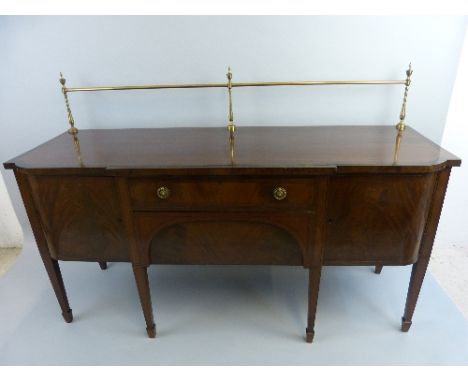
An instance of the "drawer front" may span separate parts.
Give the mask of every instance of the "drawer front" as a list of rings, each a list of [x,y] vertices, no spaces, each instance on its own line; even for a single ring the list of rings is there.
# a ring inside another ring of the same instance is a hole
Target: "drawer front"
[[[294,179],[288,178],[267,178],[247,180],[228,179],[178,180],[160,178],[130,179],[130,196],[133,210],[196,210],[237,209],[271,210],[314,211],[314,205],[318,199],[321,178]]]

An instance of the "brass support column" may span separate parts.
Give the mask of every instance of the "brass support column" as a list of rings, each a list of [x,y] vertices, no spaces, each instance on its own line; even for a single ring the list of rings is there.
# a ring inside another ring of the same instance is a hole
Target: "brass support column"
[[[398,161],[399,157],[401,143],[403,134],[403,130],[398,129],[395,143],[394,156],[393,164],[396,165]]]
[[[67,111],[70,128],[68,129],[68,133],[71,134],[78,134],[78,129],[73,125],[75,124],[73,116],[70,107],[67,93],[67,89],[65,86],[66,80],[63,76],[61,72],[60,74],[60,80],[59,80],[62,86],[62,92],[64,96]]]
[[[72,135],[75,149],[75,153],[80,167],[85,167],[82,157],[80,143],[77,132],[74,133],[69,131],[70,134]]]
[[[411,67],[411,62],[406,72],[407,78],[405,84],[405,88],[402,107],[400,113],[400,121],[396,126],[397,129],[401,132],[405,130],[406,126],[405,122],[406,112],[406,106],[407,98],[409,87],[411,83],[411,76],[413,72],[412,68]]]
[[[227,85],[229,98],[229,121],[227,127],[230,134],[230,140],[233,140],[236,127],[233,121],[234,121],[233,111],[232,104],[232,74],[231,69],[229,66],[227,75],[228,83]]]

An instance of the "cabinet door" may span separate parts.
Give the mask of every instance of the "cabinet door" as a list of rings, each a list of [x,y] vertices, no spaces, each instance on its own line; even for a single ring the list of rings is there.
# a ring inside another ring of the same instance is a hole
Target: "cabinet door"
[[[433,173],[425,175],[356,175],[331,177],[329,187],[327,217],[327,230],[324,254],[324,263],[329,265],[374,264],[378,263],[399,265],[417,262],[418,251],[426,220],[434,183]]]
[[[36,206],[39,211],[52,256],[57,259],[62,260],[107,261],[129,261],[129,255],[128,244],[125,239],[125,231],[123,223],[117,186],[113,177],[53,176],[30,176],[29,178]]]

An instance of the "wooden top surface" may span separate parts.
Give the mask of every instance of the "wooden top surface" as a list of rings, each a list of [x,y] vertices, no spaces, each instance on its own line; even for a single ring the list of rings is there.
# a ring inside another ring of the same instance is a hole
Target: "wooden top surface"
[[[27,170],[64,170],[80,172],[86,170],[114,171],[133,170],[182,170],[194,172],[202,170],[221,173],[253,169],[273,169],[304,172],[313,169],[328,169],[339,172],[372,171],[407,172],[424,172],[435,171],[448,166],[460,166],[461,160],[409,127],[403,133],[397,162],[393,162],[397,132],[394,126],[369,126],[251,127],[243,126],[236,129],[233,161],[231,157],[228,132],[226,128],[176,128],[80,130],[78,134],[81,157],[80,161],[72,135],[64,133],[41,145],[5,163],[5,168],[21,168]]]

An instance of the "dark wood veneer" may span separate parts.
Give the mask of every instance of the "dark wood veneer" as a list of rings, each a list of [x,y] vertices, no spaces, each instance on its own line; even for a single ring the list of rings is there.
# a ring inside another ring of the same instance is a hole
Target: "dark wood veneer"
[[[328,192],[330,203],[327,209],[327,231],[324,260],[325,265],[377,264],[394,265],[405,265],[415,263],[418,257],[418,250],[428,210],[434,183],[434,174],[414,175],[376,175],[350,175],[336,176],[331,179]]]
[[[298,211],[313,210],[320,190],[321,177],[304,178],[270,177],[245,179],[234,177],[225,176],[208,179],[193,178],[185,179],[178,177],[174,179],[161,177],[155,178],[138,178],[130,180],[130,191],[132,208],[139,211],[152,210],[200,210],[204,211],[211,210],[234,210],[277,210]],[[274,199],[273,194],[274,189],[280,186],[286,188],[288,193],[287,198],[280,201]],[[170,191],[170,197],[166,199],[157,198],[157,189],[162,186],[167,187]]]
[[[409,127],[404,133],[397,162],[394,158],[396,131],[393,126],[324,126],[320,127],[241,127],[237,129],[232,157],[226,129],[211,128],[87,130],[79,131],[80,155],[71,135],[63,134],[4,164],[5,168],[13,169],[43,262],[66,321],[71,322],[73,318],[57,260],[96,261],[104,270],[111,261],[131,262],[149,337],[156,336],[147,271],[150,264],[254,264],[303,266],[309,270],[309,290],[306,341],[312,342],[322,265],[373,265],[377,274],[386,265],[414,264],[401,329],[409,330],[419,293],[428,264],[451,168],[462,162]],[[277,186],[288,190],[284,200],[276,200],[272,192]],[[157,189],[163,186],[171,190],[168,199],[158,198]]]
[[[29,181],[34,199],[41,218],[44,231],[47,238],[52,257],[59,260],[104,261],[130,261],[128,246],[125,234],[119,197],[115,191],[116,187],[115,179],[111,177],[63,176],[30,176]]]
[[[395,126],[328,126],[252,127],[240,126],[236,131],[234,154],[234,166],[231,160],[227,128],[181,128],[82,130],[78,134],[84,167],[80,164],[75,153],[75,144],[71,135],[64,133],[32,150],[5,163],[6,168],[18,167],[31,172],[68,174],[89,173],[109,175],[116,173],[157,175],[168,174],[180,175],[185,174],[212,175],[249,174],[257,176],[263,173],[275,173],[288,175],[317,173],[322,171],[328,173],[335,168],[339,172],[412,172],[417,173],[438,171],[448,166],[460,165],[460,159],[441,148],[408,126],[401,141],[399,160],[394,164],[394,151],[396,132]]]

